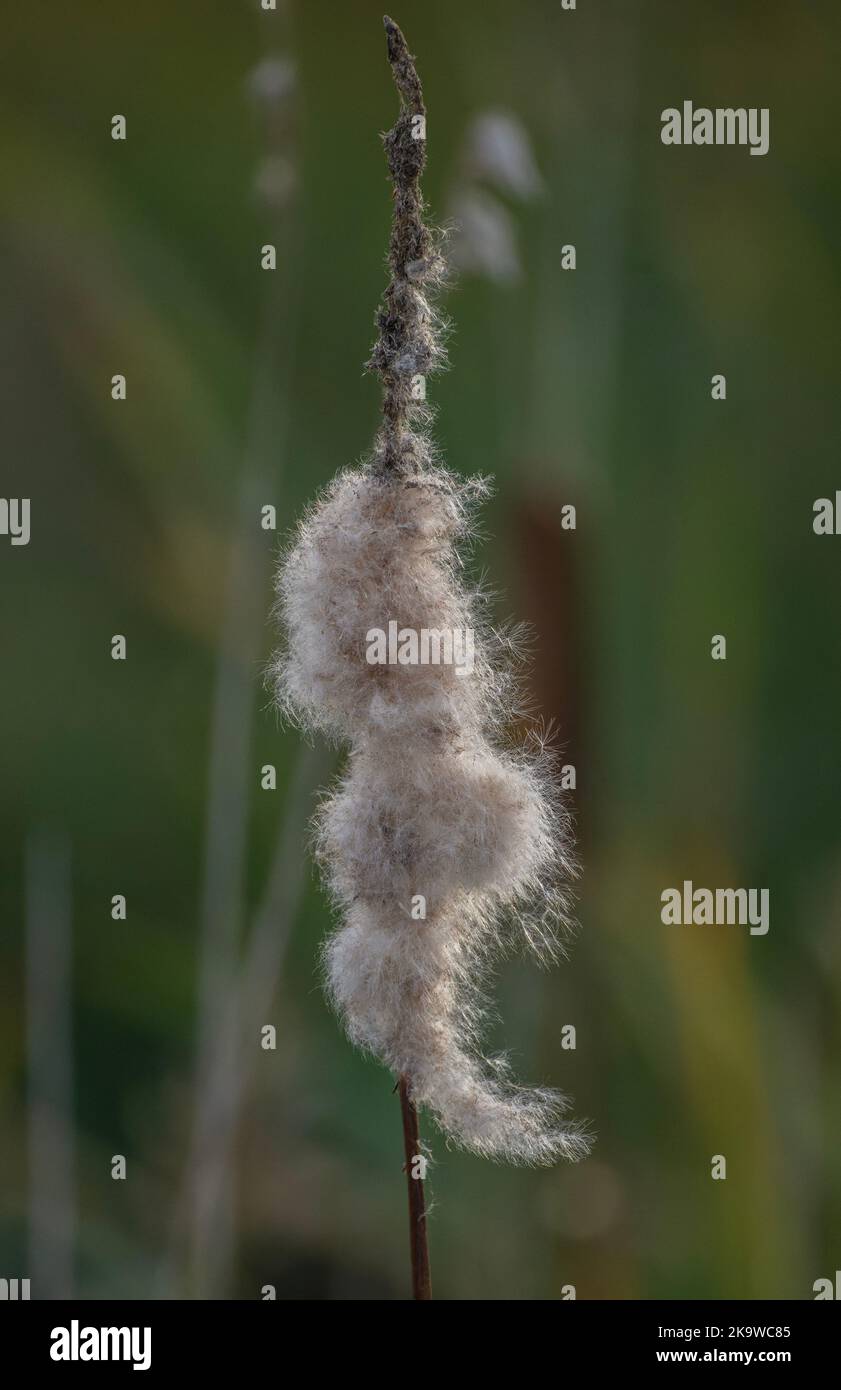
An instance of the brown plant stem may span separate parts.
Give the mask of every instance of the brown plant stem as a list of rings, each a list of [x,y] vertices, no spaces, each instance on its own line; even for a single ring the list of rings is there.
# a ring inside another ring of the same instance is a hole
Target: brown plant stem
[[[432,1294],[423,1178],[413,1176],[414,1161],[421,1155],[419,1128],[417,1111],[410,1097],[409,1088],[406,1077],[401,1075],[398,1082],[402,1117],[408,1194],[413,1298],[417,1301],[431,1300]]]
[[[435,320],[427,295],[440,281],[443,266],[430,231],[425,224],[420,179],[426,160],[425,104],[416,65],[401,31],[389,16],[384,16],[388,59],[401,104],[396,124],[382,137],[393,189],[393,212],[388,261],[391,277],[377,314],[378,338],[366,367],[380,376],[383,388],[382,419],[372,461],[373,471],[393,480],[417,470],[426,457],[424,436],[411,427],[427,421],[428,413],[415,394],[413,384],[440,365],[443,357],[435,331]],[[412,1176],[417,1158],[422,1157],[417,1110],[411,1099],[408,1078],[401,1074],[397,1084],[401,1105],[409,1211],[412,1290],[415,1301],[426,1301],[432,1298],[423,1178]]]

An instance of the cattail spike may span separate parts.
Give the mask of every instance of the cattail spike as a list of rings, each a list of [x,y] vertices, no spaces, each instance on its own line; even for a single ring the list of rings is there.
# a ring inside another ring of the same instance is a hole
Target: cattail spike
[[[472,513],[487,488],[431,464],[423,403],[413,386],[443,360],[428,293],[440,278],[441,260],[424,218],[419,180],[425,157],[425,113],[418,73],[399,28],[386,18],[389,58],[400,98],[399,118],[383,139],[395,193],[389,259],[391,277],[378,314],[379,337],[369,365],[383,381],[383,417],[370,468],[340,473],[302,523],[278,575],[278,599],[289,643],[275,664],[279,704],[294,720],[350,743],[348,763],[317,816],[317,847],[341,917],[324,955],[329,992],[354,1042],[372,1052],[402,1078],[405,1102],[428,1108],[451,1139],[478,1154],[528,1165],[582,1157],[590,1145],[586,1129],[567,1118],[564,1098],[553,1090],[521,1088],[499,1058],[482,1058],[481,1038],[488,964],[512,937],[546,960],[559,950],[575,868],[568,818],[557,796],[551,768],[540,748],[509,749],[503,735],[520,706],[498,633],[485,614],[482,593],[468,585],[460,558],[475,534]],[[399,655],[379,645],[391,632],[437,639],[437,656]],[[469,634],[469,663],[455,662],[457,634],[463,656]]]
[[[387,37],[388,59],[393,71],[395,83],[404,105],[411,110],[425,114],[421,85],[412,55],[410,54],[400,27],[387,15],[382,18]]]

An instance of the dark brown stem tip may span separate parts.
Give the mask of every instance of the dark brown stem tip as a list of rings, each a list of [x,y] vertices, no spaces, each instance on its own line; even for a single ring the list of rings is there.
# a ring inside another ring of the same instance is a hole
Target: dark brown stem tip
[[[423,109],[422,89],[414,63],[404,36],[398,25],[388,15],[384,15],[383,22],[387,38],[388,59],[399,94],[404,104],[410,108]]]
[[[406,49],[405,40],[399,27],[388,15],[383,15],[383,22],[387,37],[388,45],[388,56],[390,62],[394,62],[400,48]]]

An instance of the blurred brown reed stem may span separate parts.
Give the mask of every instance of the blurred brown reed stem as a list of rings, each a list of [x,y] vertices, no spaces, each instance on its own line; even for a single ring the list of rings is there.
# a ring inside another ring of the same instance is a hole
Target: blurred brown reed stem
[[[231,1151],[242,1086],[236,1045],[240,990],[230,986],[239,973],[240,945],[244,923],[244,878],[250,793],[255,779],[249,760],[256,682],[264,633],[270,554],[259,528],[260,505],[276,495],[289,413],[289,375],[291,360],[290,287],[287,219],[276,219],[281,224],[271,233],[278,250],[278,270],[269,274],[257,355],[237,526],[226,587],[213,704],[199,972],[196,1099],[189,1171],[192,1175],[190,1289],[197,1298],[213,1297],[226,1287],[232,1264],[235,1239]],[[289,133],[274,107],[289,94],[270,85],[265,97],[270,107],[266,128],[267,153],[280,155]],[[277,56],[264,60],[263,73],[277,71],[291,73],[291,64]],[[275,43],[284,35],[276,22],[271,31]],[[274,212],[286,200],[274,198]]]
[[[231,1160],[237,1128],[254,1071],[260,1057],[259,1028],[267,1020],[283,965],[284,957],[306,883],[307,857],[302,843],[315,790],[330,772],[330,754],[303,746],[293,772],[261,901],[254,915],[242,964],[235,969],[217,1019],[215,1053],[225,1061],[209,1074],[202,1102],[204,1127],[211,1153],[202,1174],[209,1204],[219,1193],[221,1184],[231,1182]],[[194,1180],[191,1149],[176,1207],[172,1246],[157,1273],[156,1297],[175,1298],[179,1247],[184,1235],[183,1218]],[[217,1252],[213,1283],[220,1283],[223,1269]],[[230,1261],[233,1250],[221,1251]]]

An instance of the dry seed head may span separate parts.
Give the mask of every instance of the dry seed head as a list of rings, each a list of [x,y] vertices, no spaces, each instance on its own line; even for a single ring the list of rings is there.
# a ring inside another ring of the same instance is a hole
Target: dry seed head
[[[479,1054],[490,964],[513,939],[546,961],[559,953],[568,919],[568,885],[575,872],[567,818],[557,798],[550,758],[538,739],[526,750],[505,748],[500,733],[519,706],[506,644],[484,619],[482,595],[464,579],[463,557],[475,535],[475,507],[488,490],[484,480],[466,481],[431,463],[431,446],[419,427],[425,413],[410,392],[411,378],[441,366],[440,336],[428,292],[441,279],[441,260],[424,220],[419,181],[426,143],[414,135],[426,111],[414,64],[398,27],[386,19],[389,57],[401,100],[400,116],[384,140],[394,191],[394,217],[389,256],[391,276],[378,317],[379,335],[369,365],[383,381],[383,420],[369,467],[340,473],[301,523],[277,577],[278,612],[287,640],[272,669],[279,706],[289,718],[351,745],[346,770],[322,803],[316,821],[316,848],[336,904],[339,922],[324,951],[328,990],[352,1040],[408,1079],[412,1100],[429,1108],[453,1141],[485,1157],[536,1164],[583,1156],[590,1144],[584,1129],[564,1119],[566,1103],[558,1093],[515,1085],[504,1060]],[[473,661],[470,671],[446,662],[370,662],[369,635],[391,623],[400,631],[471,632]]]

